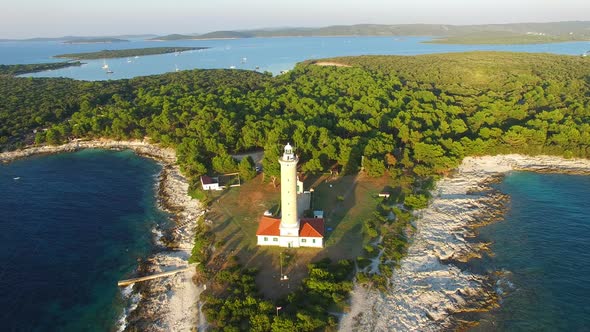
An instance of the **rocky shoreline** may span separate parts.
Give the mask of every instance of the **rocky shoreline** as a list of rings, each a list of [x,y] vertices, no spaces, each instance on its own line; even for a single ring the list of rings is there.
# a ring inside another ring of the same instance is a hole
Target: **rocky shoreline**
[[[529,171],[547,173],[562,173],[590,175],[590,160],[570,159],[548,156],[501,155],[503,156],[467,157],[452,176],[440,180],[432,193],[433,198],[427,208],[416,213],[416,231],[407,255],[401,262],[390,281],[390,290],[387,294],[355,285],[351,301],[351,311],[341,320],[340,331],[358,330],[377,331],[435,331],[464,327],[472,323],[461,319],[466,313],[489,310],[498,305],[499,296],[496,291],[497,276],[477,275],[459,266],[473,257],[480,257],[487,248],[486,243],[472,243],[476,228],[502,218],[509,198],[491,187],[492,183],[499,181],[509,171]]]
[[[57,146],[49,146],[31,147],[16,151],[0,153],[0,162],[5,163],[31,156],[75,151],[83,149],[132,150],[138,155],[154,159],[163,165],[162,170],[158,178],[158,202],[161,209],[171,213],[176,224],[182,226],[167,234],[163,234],[172,244],[161,246],[162,250],[149,257],[137,267],[137,275],[145,275],[177,269],[187,266],[194,239],[194,229],[199,218],[204,212],[199,202],[187,195],[189,185],[187,180],[181,173],[179,167],[175,165],[176,155],[173,149],[161,148],[146,141],[80,140]],[[198,322],[199,316],[198,312],[200,288],[194,283],[195,270],[190,270],[173,276],[140,283],[123,290],[123,294],[132,298],[132,306],[128,308],[119,321],[119,330],[126,331],[189,331],[205,322]]]

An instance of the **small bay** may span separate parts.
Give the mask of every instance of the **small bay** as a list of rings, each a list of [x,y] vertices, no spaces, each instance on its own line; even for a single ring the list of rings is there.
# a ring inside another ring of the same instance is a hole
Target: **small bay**
[[[137,156],[129,151],[120,152],[97,150],[86,150],[78,152],[28,158],[0,166],[0,240],[2,247],[0,254],[0,305],[4,331],[112,331],[128,302],[117,287],[117,280],[127,277],[137,268],[138,262],[155,250],[153,230],[156,226],[165,227],[169,224],[168,215],[157,208],[155,183],[160,167],[157,163]]]

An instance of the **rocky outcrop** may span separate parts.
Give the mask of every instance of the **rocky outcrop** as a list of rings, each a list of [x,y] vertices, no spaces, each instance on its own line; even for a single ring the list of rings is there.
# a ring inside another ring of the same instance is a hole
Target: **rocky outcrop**
[[[438,181],[432,200],[427,208],[417,213],[416,232],[407,254],[390,280],[389,292],[384,293],[356,286],[352,296],[351,311],[343,318],[340,328],[344,331],[437,331],[455,327],[465,323],[457,320],[453,314],[489,309],[497,305],[497,296],[490,277],[475,274],[460,268],[460,263],[481,255],[487,248],[487,244],[467,241],[473,236],[473,228],[502,218],[508,197],[492,189],[490,185],[507,172],[517,170],[579,174],[590,174],[590,160],[566,159],[548,156],[529,157],[518,155],[505,155],[489,157],[466,157],[453,176]]]
[[[66,152],[71,152],[83,149],[96,149],[119,150],[125,150],[130,149],[134,151],[139,155],[149,157],[168,164],[174,164],[176,161],[176,155],[173,149],[159,147],[145,140],[141,141],[137,140],[133,141],[97,140],[76,140],[66,144],[55,146],[48,145],[38,146],[33,146],[18,150],[0,153],[0,162],[4,163],[34,155],[51,154]]]
[[[137,284],[135,288],[141,295],[137,308],[128,314],[126,330],[153,331],[189,331],[194,327],[205,322],[198,322],[199,295],[203,289],[194,283],[195,271],[191,270],[173,276]],[[194,230],[199,217],[205,213],[199,202],[187,195],[189,185],[177,166],[165,164],[160,177],[159,199],[162,208],[172,214],[178,226],[171,233],[166,235],[174,247],[166,251],[155,254],[147,260],[146,264],[142,265],[138,273],[144,275],[154,274],[187,266],[195,235]]]

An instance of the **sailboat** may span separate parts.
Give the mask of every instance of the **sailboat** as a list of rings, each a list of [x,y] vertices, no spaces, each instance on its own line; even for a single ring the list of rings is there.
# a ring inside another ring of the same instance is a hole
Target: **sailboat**
[[[113,74],[114,72],[110,69],[108,64],[103,60],[104,65],[103,63],[102,69],[108,74]]]
[[[242,64],[245,64],[247,62],[247,58],[245,57],[243,57],[241,61]]]
[[[175,65],[175,71],[178,72],[179,70],[179,69],[177,65]]]

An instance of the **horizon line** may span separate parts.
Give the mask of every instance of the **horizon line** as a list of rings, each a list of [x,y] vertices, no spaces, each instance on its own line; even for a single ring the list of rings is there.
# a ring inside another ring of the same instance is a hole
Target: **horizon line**
[[[123,33],[115,35],[111,34],[105,35],[89,35],[79,36],[73,35],[51,36],[40,36],[16,38],[8,38],[0,37],[0,40],[7,41],[22,41],[32,39],[56,39],[79,38],[106,38],[144,36],[164,36],[173,34],[188,35],[193,35],[197,36],[221,31],[242,32],[266,30],[297,29],[317,29],[333,27],[352,26],[402,26],[419,25],[442,26],[455,26],[459,27],[474,26],[501,25],[536,24],[563,23],[590,23],[590,20],[575,20],[553,21],[539,21],[517,22],[491,23],[467,24],[435,23],[402,23],[398,24],[376,23],[364,23],[342,24],[336,24],[320,26],[284,26],[266,27],[239,29],[223,29],[213,30],[201,33],[194,32],[186,33],[175,32],[167,33]]]

